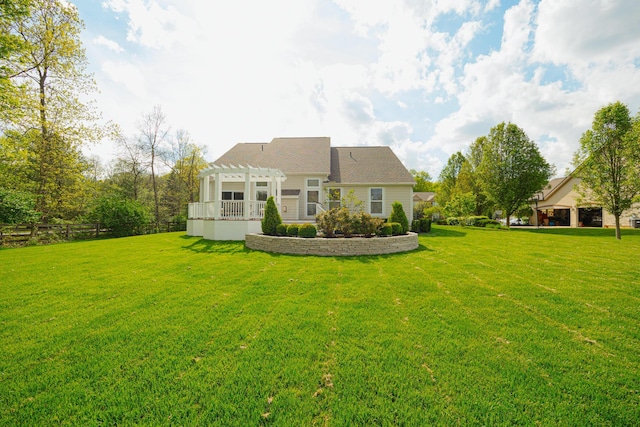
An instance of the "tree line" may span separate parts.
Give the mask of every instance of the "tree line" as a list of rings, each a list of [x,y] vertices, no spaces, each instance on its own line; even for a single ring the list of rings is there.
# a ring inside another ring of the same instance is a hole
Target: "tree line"
[[[112,122],[102,123],[100,115],[93,101],[86,101],[98,89],[92,77],[86,70],[87,60],[79,37],[84,25],[75,6],[62,0],[5,0],[0,3],[0,223],[91,221],[130,223],[150,222],[158,225],[163,221],[185,219],[187,203],[198,199],[198,174],[206,165],[204,148],[192,142],[187,131],[180,129],[173,133],[161,106],[156,106],[149,112],[141,115],[135,135],[127,136]],[[86,157],[81,149],[104,139],[112,140],[117,150],[116,159],[104,166],[98,157]]]

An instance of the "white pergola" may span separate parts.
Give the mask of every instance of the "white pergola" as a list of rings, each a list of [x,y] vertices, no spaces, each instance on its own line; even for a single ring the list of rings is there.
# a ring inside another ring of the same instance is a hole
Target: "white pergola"
[[[268,182],[267,196],[274,195],[277,206],[281,205],[282,184],[286,179],[285,174],[279,169],[237,165],[212,165],[211,167],[201,171],[199,175],[200,183],[202,189],[201,202],[205,204],[212,202],[212,206],[206,208],[205,218],[214,219],[229,219],[225,212],[225,205],[222,200],[223,183],[227,182],[244,183],[244,194],[245,200],[236,204],[233,219],[243,219],[247,220],[262,216],[261,212],[263,207],[264,201],[259,201],[252,199],[252,184],[259,182]],[[213,194],[210,194],[210,181],[214,180]],[[238,207],[243,212],[237,212]]]

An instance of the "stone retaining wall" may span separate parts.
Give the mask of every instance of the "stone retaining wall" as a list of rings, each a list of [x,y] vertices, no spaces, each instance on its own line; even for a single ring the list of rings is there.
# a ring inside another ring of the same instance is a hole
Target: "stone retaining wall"
[[[389,254],[409,251],[419,248],[418,236],[415,232],[400,236],[363,238],[359,237],[347,238],[315,238],[281,237],[271,236],[260,234],[246,234],[245,239],[245,246],[250,249],[285,254],[329,256],[351,256]]]

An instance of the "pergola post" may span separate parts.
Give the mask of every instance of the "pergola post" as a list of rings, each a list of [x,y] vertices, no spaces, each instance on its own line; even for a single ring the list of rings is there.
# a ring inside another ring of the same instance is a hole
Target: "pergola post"
[[[251,174],[249,169],[247,168],[244,173],[245,182],[244,191],[244,200],[243,205],[244,209],[243,216],[245,220],[250,220],[250,209],[254,202],[253,197],[251,197]]]
[[[220,204],[221,196],[221,174],[216,171],[214,175],[214,195],[213,199],[214,203],[214,220],[220,219],[220,210],[221,202]]]

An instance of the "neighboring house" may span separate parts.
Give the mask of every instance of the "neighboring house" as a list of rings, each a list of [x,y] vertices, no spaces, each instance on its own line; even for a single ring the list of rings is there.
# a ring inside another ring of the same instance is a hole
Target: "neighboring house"
[[[200,174],[200,202],[189,206],[188,235],[201,235],[209,239],[242,240],[247,232],[259,232],[264,203],[269,196],[273,195],[284,222],[314,221],[316,214],[340,204],[340,200],[352,191],[356,198],[362,202],[365,211],[376,217],[386,218],[391,212],[391,206],[394,201],[402,202],[405,212],[412,212],[414,179],[390,148],[385,146],[331,147],[329,137],[307,137],[303,138],[275,138],[269,143],[239,143],[215,161],[211,167]]]
[[[531,207],[534,212],[533,216],[530,220],[530,224],[536,224],[542,226],[598,227],[615,227],[615,217],[601,207],[588,203],[578,203],[579,196],[575,188],[581,181],[577,178],[569,176],[561,178],[552,179],[544,189],[535,195]],[[624,213],[620,219],[621,226],[640,226],[640,213],[640,204],[635,204],[632,208]]]
[[[433,192],[414,192],[413,194],[413,198],[414,204],[422,202],[427,204],[427,206],[434,206],[435,204],[435,193]]]

